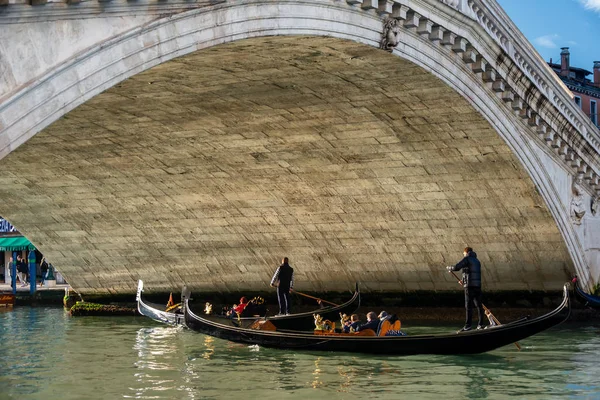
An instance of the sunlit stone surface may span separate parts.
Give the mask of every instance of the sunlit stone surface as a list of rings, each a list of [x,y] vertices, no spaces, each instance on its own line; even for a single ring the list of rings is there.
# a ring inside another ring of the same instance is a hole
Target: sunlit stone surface
[[[554,221],[526,172],[499,136],[467,101],[431,74],[409,62],[373,48],[332,38],[270,37],[240,41],[204,50],[166,63],[131,78],[72,111],[2,160],[0,216],[9,209],[14,223],[46,254],[74,287],[85,292],[133,292],[138,278],[154,289],[178,289],[184,282],[200,290],[244,290],[265,288],[281,257],[288,256],[296,270],[297,288],[308,290],[346,290],[359,280],[363,290],[455,289],[457,283],[446,274],[444,266],[458,261],[466,244],[474,247],[483,263],[485,289],[559,289],[573,265]]]

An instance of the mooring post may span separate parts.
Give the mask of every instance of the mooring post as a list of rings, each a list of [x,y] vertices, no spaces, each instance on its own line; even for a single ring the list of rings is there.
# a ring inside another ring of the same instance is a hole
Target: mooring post
[[[37,275],[36,260],[36,255],[34,250],[30,250],[28,255],[29,269],[30,292],[31,296],[35,293],[36,289],[36,279]]]
[[[17,252],[13,250],[12,255],[12,261],[10,267],[11,281],[12,291],[15,296],[17,291],[16,288],[16,280],[17,270],[16,265],[17,261]]]

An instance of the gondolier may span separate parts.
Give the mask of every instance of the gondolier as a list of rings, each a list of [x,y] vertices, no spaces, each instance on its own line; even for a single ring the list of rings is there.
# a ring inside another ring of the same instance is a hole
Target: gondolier
[[[271,288],[277,286],[277,291],[279,307],[279,315],[286,315],[290,314],[291,302],[291,298],[290,293],[293,288],[293,279],[294,273],[293,269],[289,264],[288,257],[284,257],[281,264],[275,272],[270,283]]]
[[[481,298],[482,294],[481,289],[481,265],[476,254],[471,247],[466,247],[463,252],[464,258],[454,266],[448,266],[447,269],[450,272],[462,270],[462,282],[465,293],[465,299],[466,317],[465,326],[459,332],[472,330],[472,318],[473,306],[477,307],[478,313],[478,324],[477,329],[484,329],[484,315],[482,302]]]

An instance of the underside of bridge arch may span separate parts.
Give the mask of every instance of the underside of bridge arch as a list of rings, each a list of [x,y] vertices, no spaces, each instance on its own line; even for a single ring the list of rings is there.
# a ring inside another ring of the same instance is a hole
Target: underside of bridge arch
[[[265,288],[281,257],[288,256],[296,271],[297,288],[316,291],[349,289],[356,280],[365,291],[452,290],[457,286],[443,266],[458,262],[466,245],[474,247],[483,263],[484,287],[489,290],[527,289],[558,290],[573,266],[557,225],[518,159],[485,119],[452,88],[418,66],[382,51],[348,41],[311,37],[267,37],[239,41],[210,48],[165,63],[125,81],[75,109],[0,161],[0,213],[16,225],[80,292],[133,292],[140,277],[148,290],[174,290],[184,283],[199,290],[237,291]]]

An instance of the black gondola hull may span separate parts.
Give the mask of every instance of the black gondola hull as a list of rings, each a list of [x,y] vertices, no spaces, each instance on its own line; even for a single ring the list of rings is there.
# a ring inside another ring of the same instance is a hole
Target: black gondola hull
[[[577,278],[575,278],[575,290],[576,296],[580,301],[582,303],[586,306],[596,309],[600,309],[600,297],[586,293],[580,287]]]
[[[161,310],[164,306],[161,306],[147,302],[142,299],[143,285],[143,281],[139,280],[138,283],[138,288],[136,298],[138,311],[140,314],[162,323],[175,326],[180,325],[184,323],[183,313],[179,310],[178,312],[169,312]]]
[[[309,330],[314,324],[314,313],[318,313],[325,319],[336,321],[340,318],[338,314],[343,313],[349,315],[355,311],[360,307],[360,292],[357,284],[355,290],[351,299],[341,305],[314,310],[306,312],[280,316],[262,317],[264,316],[251,316],[238,318],[219,315],[211,315],[202,317],[220,324],[228,325],[234,327],[242,327],[246,328],[253,324],[257,319],[269,320],[277,329],[284,330]],[[136,297],[139,313],[156,321],[172,325],[179,325],[184,323],[182,312],[167,312],[161,310],[161,306],[152,304],[144,301],[142,297],[143,287],[143,283],[140,279],[138,283],[138,292]],[[188,298],[189,294],[182,295],[182,300]]]
[[[336,336],[318,335],[311,332],[303,333],[295,333],[275,331],[264,331],[232,327],[206,320],[195,314],[184,305],[185,323],[191,329],[212,336],[240,343],[275,348],[299,350],[353,352],[373,354],[396,355],[439,354],[469,354],[486,352],[521,340],[555,326],[567,319],[570,312],[570,302],[568,290],[565,289],[563,302],[557,309],[545,315],[532,319],[523,320],[483,330],[476,330],[457,334],[405,336],[385,336],[381,337],[352,335]]]

